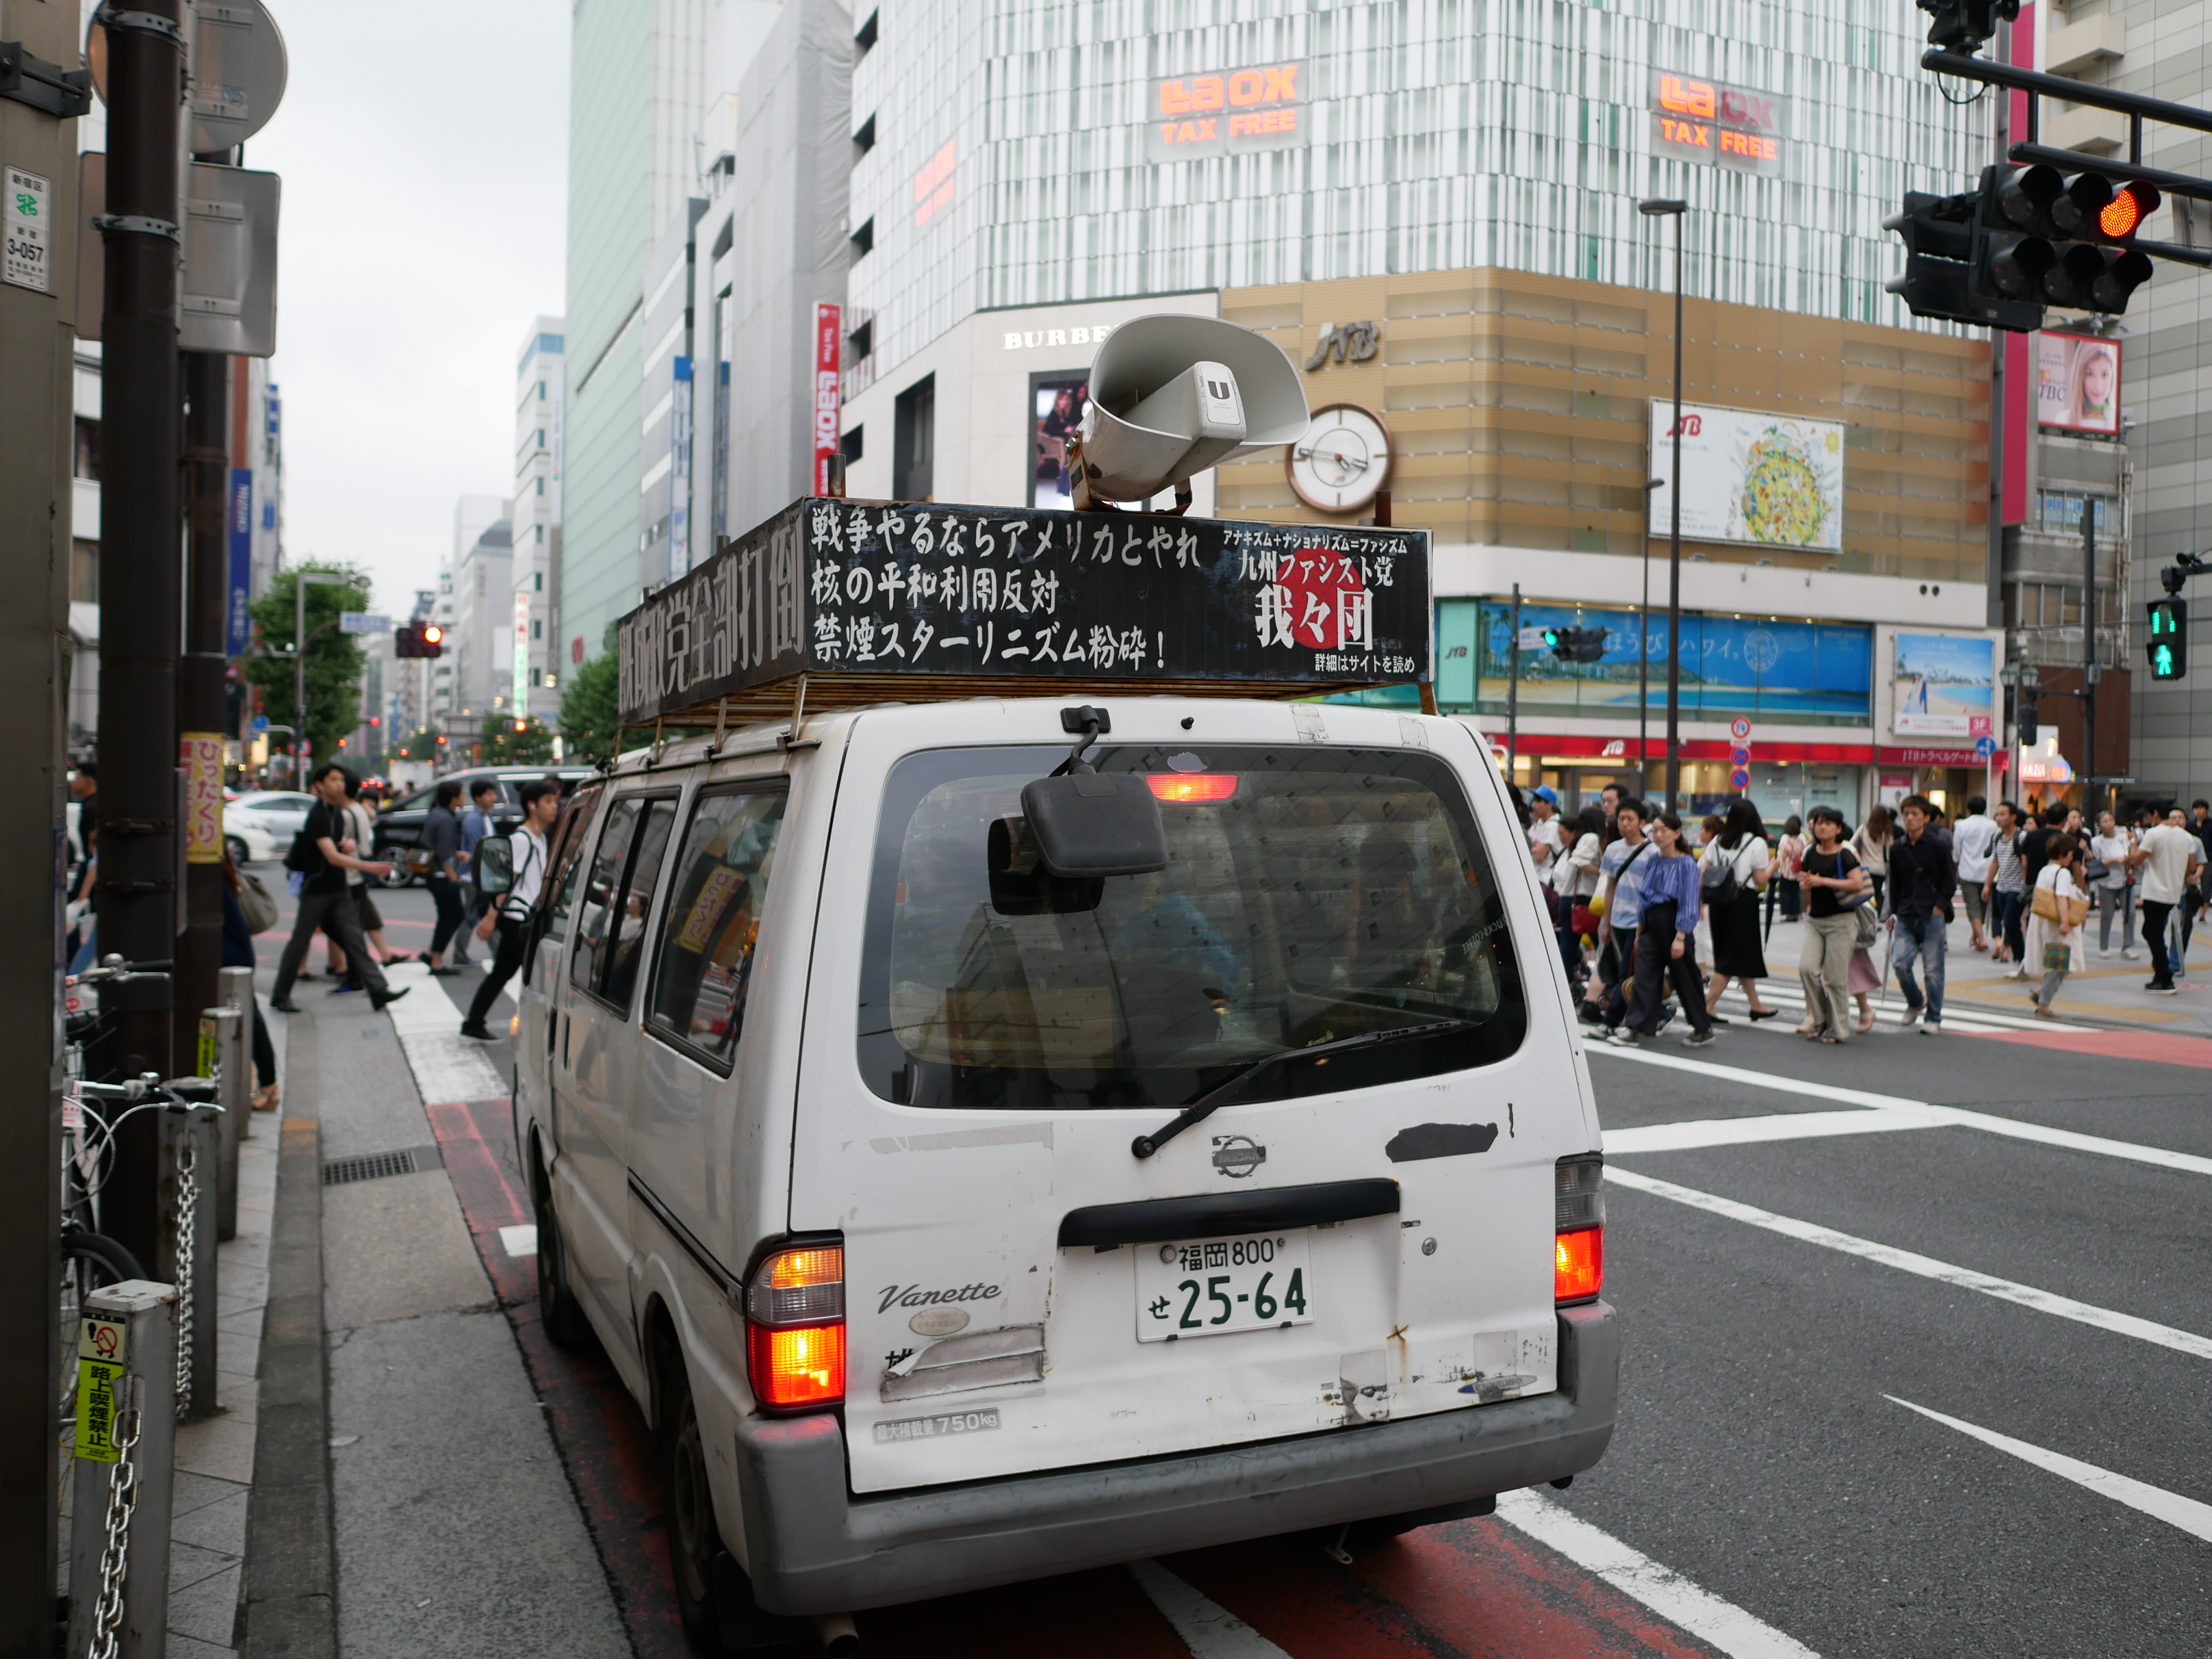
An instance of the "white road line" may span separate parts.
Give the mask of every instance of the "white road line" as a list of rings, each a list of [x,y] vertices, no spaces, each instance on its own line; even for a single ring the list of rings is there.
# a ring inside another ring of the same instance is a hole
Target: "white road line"
[[[1659,1152],[1936,1127],[1921,1114],[1877,1109],[1856,1109],[1689,1121],[1603,1131],[1601,1146],[1607,1155]]]
[[[431,976],[421,963],[396,964],[390,974],[393,983],[411,985],[411,994],[386,1009],[424,1104],[495,1099],[508,1093],[509,1080],[500,1076],[482,1047],[458,1035],[462,1017],[440,979]]]
[[[1142,1559],[1127,1564],[1129,1572],[1174,1630],[1194,1659],[1291,1659],[1290,1654],[1152,1559]]]
[[[1886,1399],[2109,1498],[2169,1524],[2205,1541],[2212,1541],[2212,1506],[2051,1450],[2043,1449],[1893,1396],[1885,1395]]]
[[[1656,1562],[1530,1489],[1499,1494],[1498,1516],[1678,1626],[1735,1659],[1818,1659],[1813,1650]]]
[[[506,1255],[512,1258],[526,1258],[534,1256],[537,1251],[537,1226],[533,1224],[519,1224],[500,1227],[498,1231]]]
[[[2212,1359],[2212,1340],[2182,1329],[2081,1302],[2038,1288],[1996,1277],[1616,1167],[1607,1167],[1606,1182],[1667,1199],[1788,1237],[2072,1321],[2131,1337],[2203,1359]]]
[[[1834,1101],[1842,1104],[1911,1113],[1923,1116],[1931,1127],[1962,1127],[2047,1146],[2106,1156],[2188,1173],[2212,1176],[2212,1158],[2098,1136],[2089,1135],[1968,1109],[1911,1100],[1907,1098],[1608,1044],[1585,1044],[1588,1052],[1771,1091]]]
[[[2014,1015],[1988,1009],[1963,1000],[1948,1004],[1943,1024],[1946,1030],[2026,1030],[2085,1031],[2100,1029],[2063,1021],[2045,1021],[2027,1014]],[[1802,990],[1762,981],[1762,998],[1801,1013],[1806,1003]],[[1878,1019],[1900,1024],[1905,1010],[1902,1000],[1893,996],[1886,1008],[1878,996],[1874,1005]],[[1733,986],[1723,996],[1723,1004],[1748,1003]],[[2024,1000],[2027,992],[2024,982],[2019,994]]]

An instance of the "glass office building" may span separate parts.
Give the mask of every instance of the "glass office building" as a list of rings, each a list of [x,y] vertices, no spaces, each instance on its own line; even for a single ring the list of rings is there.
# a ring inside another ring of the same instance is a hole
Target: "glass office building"
[[[962,0],[890,0],[859,18],[862,51],[854,69],[853,303],[872,317],[875,373],[879,374],[977,310],[1428,270],[1492,267],[1653,289],[1672,280],[1660,232],[1635,212],[1638,197],[1678,195],[1692,204],[1688,291],[1712,299],[1815,316],[1908,325],[1902,306],[1881,289],[1899,256],[1881,225],[1908,189],[1953,191],[1986,159],[1984,107],[1954,105],[1917,65],[1924,17],[1910,7],[1841,0],[1408,0],[1284,6],[1264,18],[1237,0],[1011,0],[986,9]]]

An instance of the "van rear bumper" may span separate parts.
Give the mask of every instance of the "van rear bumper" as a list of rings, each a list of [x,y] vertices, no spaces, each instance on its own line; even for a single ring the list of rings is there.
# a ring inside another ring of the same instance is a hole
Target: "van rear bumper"
[[[1602,1302],[1559,1311],[1559,1389],[1553,1394],[1362,1427],[1168,1458],[872,1497],[848,1492],[843,1431],[836,1418],[746,1419],[737,1431],[747,1569],[757,1602],[769,1612],[795,1614],[842,1612],[908,1601],[1206,1546],[1455,1504],[1583,1472],[1599,1462],[1615,1425],[1619,1345],[1613,1310]]]

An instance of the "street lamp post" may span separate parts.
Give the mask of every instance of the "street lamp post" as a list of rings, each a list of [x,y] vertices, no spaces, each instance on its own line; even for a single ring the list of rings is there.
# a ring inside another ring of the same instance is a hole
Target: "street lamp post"
[[[1670,217],[1675,220],[1673,408],[1670,469],[1667,483],[1670,499],[1670,548],[1668,645],[1666,793],[1668,811],[1679,810],[1680,755],[1680,471],[1683,311],[1683,238],[1687,202],[1678,198],[1648,198],[1638,203],[1638,212],[1649,217]]]

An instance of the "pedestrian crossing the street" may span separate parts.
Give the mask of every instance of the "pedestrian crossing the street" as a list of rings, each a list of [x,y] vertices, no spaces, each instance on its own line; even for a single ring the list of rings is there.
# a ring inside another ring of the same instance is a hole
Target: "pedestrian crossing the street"
[[[1964,1034],[1984,1034],[2026,1030],[2085,1030],[2098,1029],[2065,1021],[2040,1019],[2029,1012],[2016,1015],[1951,1001],[1946,1005],[1942,1029]],[[1773,979],[1760,981],[1761,1001],[1781,1010],[1793,1023],[1788,1027],[1774,1022],[1777,1028],[1788,1032],[1804,1017],[1806,1000],[1802,987],[1790,981]],[[1905,1029],[1908,1011],[1903,999],[1893,988],[1885,997],[1877,995],[1871,1001],[1876,1030]],[[1719,1011],[1737,1024],[1747,1024],[1748,1003],[1739,987],[1732,984],[1723,998]],[[2022,985],[2020,999],[2023,1009],[2030,1008],[2026,987]]]

